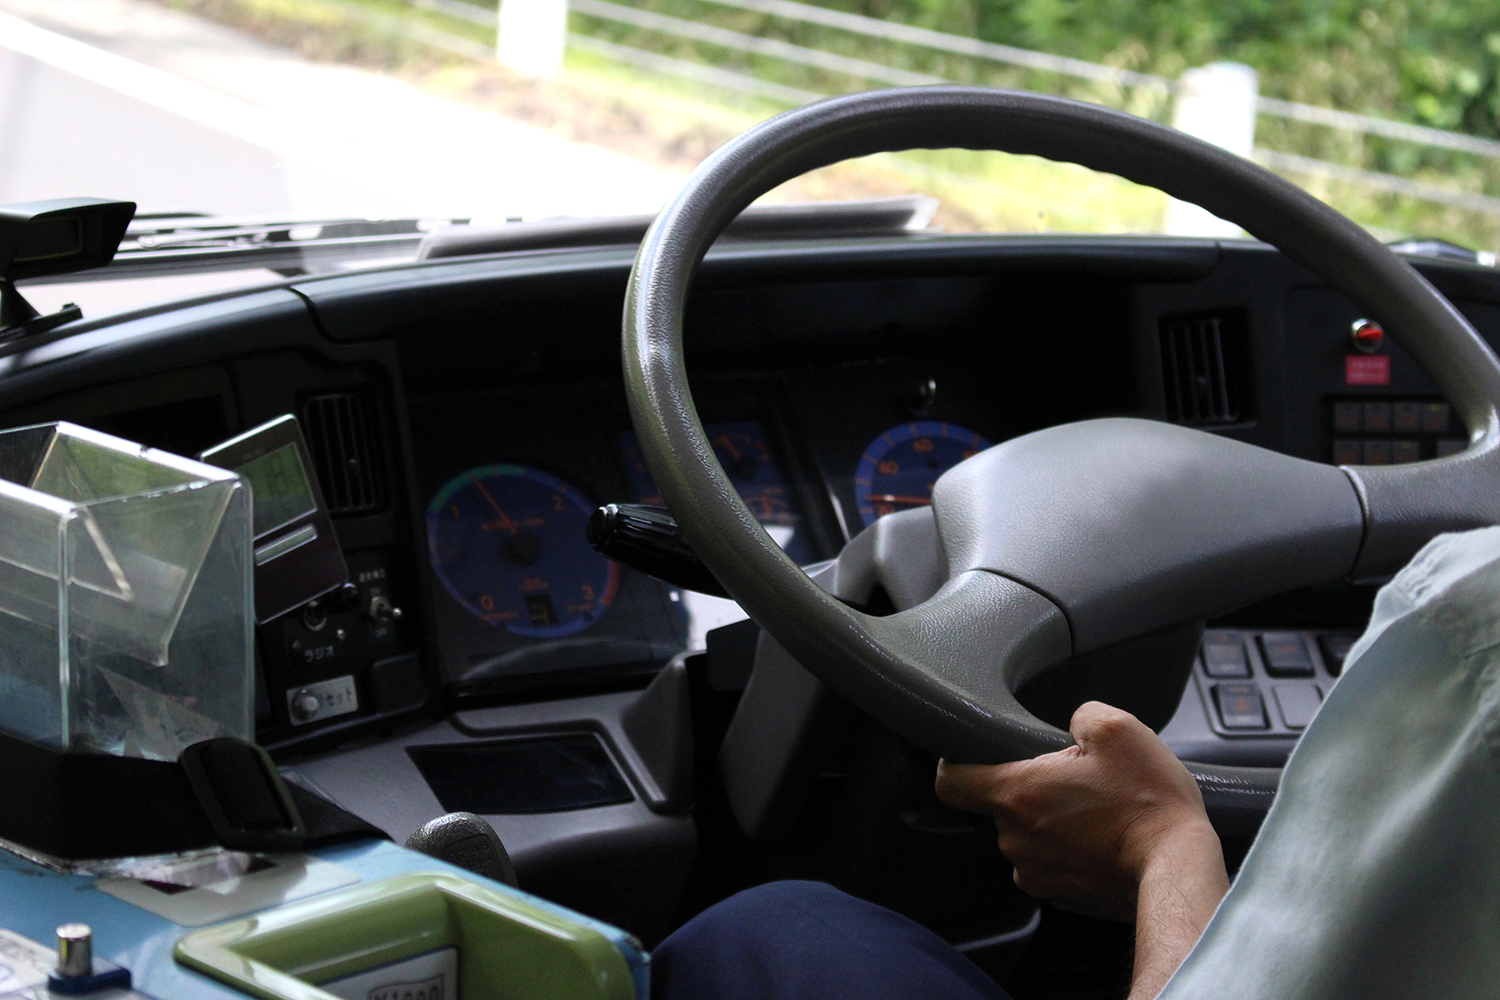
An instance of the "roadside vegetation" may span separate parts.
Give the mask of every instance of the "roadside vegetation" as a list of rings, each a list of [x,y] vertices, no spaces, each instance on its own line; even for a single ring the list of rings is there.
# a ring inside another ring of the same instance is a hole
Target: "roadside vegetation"
[[[819,0],[824,6],[1170,77],[1220,58],[1246,62],[1260,71],[1262,94],[1490,137],[1500,136],[1500,6],[1489,0],[1174,0]],[[785,106],[652,74],[580,52],[570,52],[567,71],[555,82],[518,80],[499,67],[435,47],[422,29],[468,40],[476,52],[493,45],[492,30],[397,0],[157,0],[231,25],[314,58],[357,64],[401,76],[424,88],[684,173],[721,141]],[[1167,203],[1162,196],[1119,179],[1033,158],[945,151],[880,157],[819,171],[774,194],[776,198],[863,197],[919,190],[943,200],[938,223],[950,229],[1149,231],[1160,227]],[[952,79],[1062,93],[1166,121],[1171,108],[1161,91],[1103,86],[890,43],[698,0],[623,0],[664,13]],[[1456,191],[1500,196],[1500,161],[1261,116],[1256,144],[1349,167],[1412,178]],[[1443,237],[1485,250],[1500,245],[1500,217],[1369,190],[1345,181],[1288,172],[1288,176],[1383,236],[1406,234]],[[639,48],[726,68],[817,93],[846,92],[869,84],[823,71],[575,15],[574,29]]]

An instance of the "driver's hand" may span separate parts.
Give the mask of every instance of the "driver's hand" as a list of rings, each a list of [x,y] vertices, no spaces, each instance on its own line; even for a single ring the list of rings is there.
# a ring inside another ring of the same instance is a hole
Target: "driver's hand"
[[[1126,920],[1135,919],[1137,894],[1148,868],[1204,868],[1215,881],[1224,879],[1221,847],[1206,815],[1198,785],[1174,754],[1152,731],[1129,713],[1092,701],[1078,708],[1069,725],[1077,745],[1030,760],[998,765],[939,764],[935,788],[940,799],[949,805],[995,816],[999,848],[1015,866],[1015,884],[1029,894],[1074,911]]]

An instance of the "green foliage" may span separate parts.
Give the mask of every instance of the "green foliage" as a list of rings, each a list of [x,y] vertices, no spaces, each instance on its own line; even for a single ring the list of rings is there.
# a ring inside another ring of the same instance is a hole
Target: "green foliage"
[[[830,6],[1024,47],[1173,76],[1189,67],[1227,58],[1247,63],[1260,71],[1265,94],[1380,115],[1483,136],[1500,136],[1500,4],[1492,0],[1078,0],[825,0]]]

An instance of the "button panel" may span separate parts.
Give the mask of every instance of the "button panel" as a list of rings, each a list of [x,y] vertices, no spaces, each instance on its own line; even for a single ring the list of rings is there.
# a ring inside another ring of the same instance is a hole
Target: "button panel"
[[[1342,670],[1344,660],[1358,635],[1353,631],[1216,629],[1205,632],[1201,651],[1194,668],[1194,678],[1213,729],[1220,737],[1296,737],[1307,727]]]
[[[1364,397],[1359,399],[1331,399],[1325,405],[1326,455],[1336,465],[1378,465],[1401,464],[1453,454],[1466,448],[1463,430],[1447,402],[1439,400]]]

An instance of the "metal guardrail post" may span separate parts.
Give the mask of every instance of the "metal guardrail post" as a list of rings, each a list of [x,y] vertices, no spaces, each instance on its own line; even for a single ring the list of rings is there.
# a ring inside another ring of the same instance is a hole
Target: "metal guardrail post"
[[[1220,62],[1185,71],[1177,81],[1172,120],[1173,127],[1244,157],[1250,157],[1254,146],[1258,91],[1258,73],[1248,65],[1230,62]],[[1237,224],[1224,220],[1196,205],[1172,199],[1169,204],[1165,230],[1171,235],[1219,238],[1240,236],[1242,231]]]
[[[546,79],[555,77],[561,69],[566,45],[568,13],[567,0],[500,0],[498,15],[497,59],[502,64],[525,76]]]

